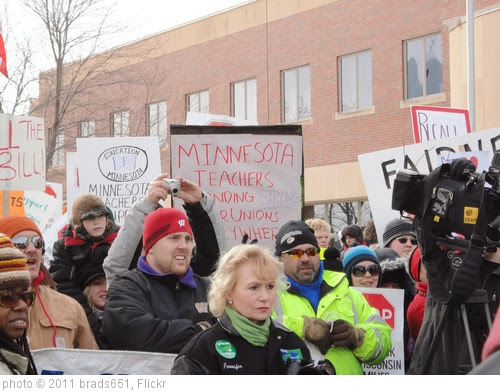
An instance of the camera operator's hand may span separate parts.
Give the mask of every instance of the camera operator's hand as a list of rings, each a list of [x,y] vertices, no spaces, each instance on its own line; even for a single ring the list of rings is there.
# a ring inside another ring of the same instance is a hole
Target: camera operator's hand
[[[203,195],[200,187],[194,183],[181,177],[174,178],[181,182],[181,188],[179,192],[175,197],[179,198],[184,201],[185,204],[194,204],[198,202],[202,199]]]
[[[168,195],[168,185],[163,180],[170,177],[168,173],[163,173],[152,180],[148,186],[146,194],[146,199],[150,202],[154,204],[159,204],[159,200],[165,200]]]
[[[333,346],[338,347],[346,347],[352,350],[356,349],[363,344],[364,338],[364,330],[355,327],[347,321],[343,320],[335,320],[332,325],[330,334]]]
[[[459,180],[467,178],[469,173],[472,173],[476,171],[476,167],[470,160],[464,159],[456,159],[451,162],[450,167],[450,177]]]
[[[330,329],[328,325],[324,320],[317,318],[311,318],[307,316],[303,316],[304,320],[303,332],[305,339],[316,345],[324,356],[332,344],[330,334]]]

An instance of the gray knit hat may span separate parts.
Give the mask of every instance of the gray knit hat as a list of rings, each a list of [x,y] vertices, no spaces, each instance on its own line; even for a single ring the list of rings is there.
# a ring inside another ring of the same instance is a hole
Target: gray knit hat
[[[391,241],[399,237],[407,235],[416,236],[413,228],[412,223],[397,218],[389,222],[386,227],[383,234],[383,247],[388,247]]]

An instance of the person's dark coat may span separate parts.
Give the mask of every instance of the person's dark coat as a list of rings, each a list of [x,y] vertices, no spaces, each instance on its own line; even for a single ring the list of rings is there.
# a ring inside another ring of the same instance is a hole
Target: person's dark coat
[[[242,337],[236,330],[225,313],[216,325],[200,333],[190,341],[178,355],[171,370],[171,374],[208,375],[212,374],[235,375],[266,374],[282,375],[286,374],[287,368],[286,361],[288,357],[296,355],[300,351],[302,359],[311,360],[310,353],[303,340],[298,337],[295,333],[271,321],[269,339],[267,344],[262,347],[254,346]],[[228,355],[221,349],[217,350],[216,345],[219,341],[228,346],[233,345],[235,356]]]

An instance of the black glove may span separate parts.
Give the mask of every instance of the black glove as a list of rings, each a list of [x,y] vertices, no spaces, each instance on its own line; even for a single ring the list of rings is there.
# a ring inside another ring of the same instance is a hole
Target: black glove
[[[352,350],[357,348],[363,344],[364,338],[364,330],[355,327],[347,321],[343,320],[336,320],[331,327],[331,331],[330,333],[333,346],[338,347],[346,347]]]
[[[316,345],[324,356],[332,344],[330,334],[330,329],[328,325],[324,320],[317,318],[311,318],[307,316],[303,316],[304,320],[303,332],[305,339]]]
[[[467,179],[468,174],[472,173],[476,171],[476,167],[470,160],[464,159],[454,159],[450,164],[450,174],[449,172],[450,177],[456,179],[460,180]]]
[[[243,244],[247,244],[249,236],[245,233],[242,239],[241,243]],[[258,240],[257,239],[253,239],[250,243],[250,244],[254,244],[258,242]]]

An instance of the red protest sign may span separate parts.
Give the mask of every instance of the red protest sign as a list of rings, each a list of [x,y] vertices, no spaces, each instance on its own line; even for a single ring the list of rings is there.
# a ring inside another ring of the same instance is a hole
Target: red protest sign
[[[386,298],[384,294],[378,293],[366,293],[362,293],[366,299],[371,306],[379,310],[381,316],[394,330],[395,324],[395,308],[391,302]]]

